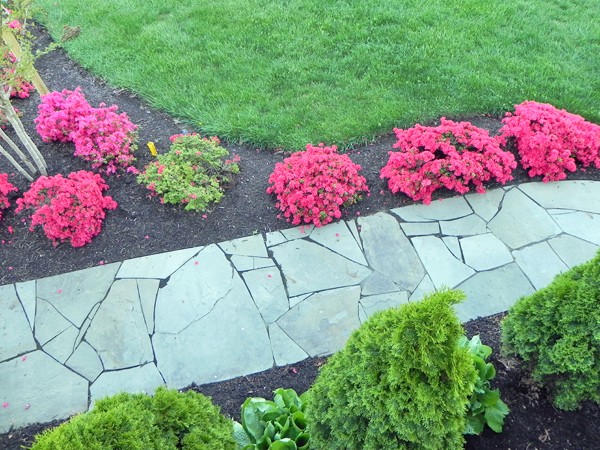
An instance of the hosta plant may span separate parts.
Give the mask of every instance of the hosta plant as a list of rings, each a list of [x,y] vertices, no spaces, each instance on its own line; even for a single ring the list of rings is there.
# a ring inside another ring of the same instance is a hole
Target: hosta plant
[[[155,195],[160,197],[161,202],[184,206],[186,210],[204,211],[212,204],[220,201],[223,197],[225,184],[231,181],[231,176],[239,172],[239,156],[229,157],[229,152],[220,145],[220,141],[216,137],[204,138],[195,134],[173,136],[170,150],[165,154],[159,155],[156,160],[146,166],[145,170],[137,178],[138,182],[144,185]]]
[[[30,212],[30,231],[34,231],[37,226],[41,226],[46,236],[52,241],[55,246],[62,242],[70,241],[72,247],[81,247],[92,241],[93,237],[100,233],[107,210],[116,209],[117,203],[109,196],[104,196],[102,192],[109,188],[100,175],[85,171],[77,171],[69,174],[66,178],[59,174],[54,176],[42,176],[32,183],[29,190],[25,192],[22,198],[17,199],[17,213],[24,211]]]
[[[295,225],[302,224],[312,224],[319,227],[342,217],[341,208],[355,203],[362,199],[363,194],[368,194],[369,190],[364,177],[358,174],[362,166],[352,162],[347,155],[338,154],[335,146],[327,147],[322,144],[315,146],[308,144],[305,151],[301,151],[293,154],[281,163],[277,163],[273,172],[269,178],[267,193],[277,195],[276,207],[282,211],[285,219]]]
[[[394,129],[397,139],[393,147],[399,150],[390,152],[388,163],[380,170],[380,179],[388,179],[388,187],[393,193],[402,192],[414,200],[430,204],[433,192],[441,188],[446,188],[462,194],[468,192],[474,187],[477,193],[485,193],[485,183],[494,180],[503,184],[512,180],[512,170],[517,166],[513,154],[501,149],[497,139],[489,135],[488,131],[474,126],[468,122],[456,122],[442,118],[438,127],[427,127],[418,124],[409,129]]]
[[[241,423],[234,422],[234,438],[240,450],[308,450],[310,437],[306,430],[307,425],[304,411],[306,403],[304,394],[300,396],[292,389],[280,389],[275,390],[273,401],[258,397],[248,398],[241,407]]]
[[[500,399],[500,393],[498,389],[492,390],[490,384],[490,380],[495,379],[496,371],[493,365],[487,361],[492,352],[491,347],[483,344],[478,334],[470,340],[465,336],[461,336],[459,340],[459,346],[467,349],[472,357],[478,376],[475,383],[475,388],[473,393],[470,397],[470,403],[467,412],[467,426],[465,434],[480,434],[483,430],[486,423],[493,431],[498,433],[502,431],[505,417],[509,412],[507,405]]]
[[[18,191],[16,187],[8,181],[8,174],[0,174],[0,220],[2,217],[2,210],[10,206],[8,195],[12,192]]]
[[[586,121],[583,117],[558,109],[550,104],[540,103],[532,101],[527,101],[515,106],[515,113],[507,113],[503,121],[504,125],[500,131],[504,141],[513,140],[519,153],[521,165],[528,170],[529,177],[541,175],[544,182],[562,180],[567,177],[566,171],[574,172],[579,164],[583,168],[593,165],[600,169],[600,126]]]

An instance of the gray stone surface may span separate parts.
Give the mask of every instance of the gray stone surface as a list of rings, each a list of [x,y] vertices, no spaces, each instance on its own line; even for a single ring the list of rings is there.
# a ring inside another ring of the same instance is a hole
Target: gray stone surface
[[[280,273],[276,268],[268,268],[264,269],[260,269],[244,272],[242,276],[250,292],[250,294],[260,313],[266,323],[271,323],[275,321],[289,309],[289,303]]]
[[[266,233],[265,238],[265,240],[267,247],[271,247],[282,243],[287,241],[286,237],[280,232],[278,231],[273,231],[275,232],[270,232]]]
[[[231,255],[231,261],[238,272],[244,271],[274,266],[274,262],[270,258],[254,257],[243,256],[235,255]]]
[[[296,239],[276,246],[272,248],[274,258],[281,268],[289,296],[295,296],[303,294],[342,286],[357,285],[370,275],[371,271],[365,267],[335,253],[317,244],[300,239]]]
[[[156,279],[137,279],[137,287],[144,318],[147,328],[148,334],[153,334],[154,330],[154,316],[156,300],[160,281]]]
[[[360,318],[362,323],[376,312],[391,308],[396,307],[402,304],[408,303],[408,291],[399,291],[391,293],[361,297],[360,304],[365,315]]]
[[[311,233],[315,227],[312,225],[302,225],[284,230],[280,230],[287,240],[301,239],[309,237]]]
[[[551,215],[552,217],[564,232],[573,235],[596,245],[600,245],[600,214],[594,214],[585,212],[573,211],[565,211],[564,213]]]
[[[494,314],[508,310],[520,297],[534,293],[534,288],[518,266],[514,262],[505,266],[485,272],[478,273],[457,287],[464,291],[467,297],[465,301],[454,306],[458,316],[463,322],[469,320]]]
[[[466,216],[473,213],[471,208],[463,197],[458,196],[450,198],[432,201],[430,205],[415,204],[399,208],[391,209],[392,213],[398,216],[402,219],[408,222],[437,221],[454,219]]]
[[[489,190],[484,194],[474,193],[465,195],[465,198],[475,213],[487,222],[489,222],[498,212],[505,193],[504,189],[492,189],[494,190]]]
[[[315,228],[310,235],[310,239],[339,254],[359,264],[367,266],[367,262],[364,256],[361,248],[344,221],[330,224],[324,227]]]
[[[440,233],[440,226],[438,222],[404,222],[400,224],[402,229],[406,236],[412,236],[431,235]]]
[[[435,287],[438,289],[445,287],[453,288],[460,283],[475,273],[473,270],[454,257],[441,239],[433,236],[413,237],[412,240],[413,244],[421,260]]]
[[[197,318],[191,317],[177,327],[167,323],[163,328],[163,318],[157,314],[155,323],[156,331],[153,340],[158,368],[170,388],[181,388],[193,382],[200,384],[227,379],[268,369],[273,366],[273,354],[265,325],[244,284],[236,273],[230,283],[230,287],[222,297],[218,298],[211,310],[205,315]],[[169,330],[182,326],[181,331],[175,333]],[[176,309],[182,305],[174,304],[171,308]]]
[[[100,399],[109,396],[122,392],[153,394],[157,387],[164,385],[164,381],[153,362],[139,367],[103,373],[90,387],[91,404],[90,407],[93,407],[94,403]]]
[[[596,254],[599,248],[598,246],[570,235],[564,234],[556,238],[550,239],[548,243],[556,253],[569,268],[571,268],[581,264],[593,258]]]
[[[277,324],[273,323],[268,326],[269,336],[271,342],[271,346],[275,362],[276,365],[281,366],[291,364],[305,359],[310,356],[300,347],[286,334],[281,329]]]
[[[126,368],[147,363],[154,360],[154,356],[146,324],[139,299],[136,280],[128,279],[116,280],[109,293],[96,314],[86,334],[85,340],[98,352],[105,370]]]
[[[15,286],[18,297],[22,305],[31,328],[33,331],[33,327],[35,319],[36,295],[36,284],[35,280],[20,283],[16,283]]]
[[[548,209],[552,208],[573,209],[600,214],[600,202],[591,199],[600,199],[600,182],[596,181],[578,180],[564,180],[559,182],[545,183],[529,183],[520,185],[519,188],[543,207]]]
[[[551,283],[555,276],[569,269],[566,265],[556,254],[546,241],[541,243],[532,245],[513,252],[515,261],[529,279],[536,290],[541,289]]]
[[[53,305],[46,301],[38,298],[35,323],[34,328],[35,338],[42,346],[67,329],[73,324],[60,314]]]
[[[13,285],[0,286],[0,361],[15,357],[17,355],[37,349],[36,344],[33,338],[32,332],[24,310],[17,296],[15,289]]]
[[[197,247],[158,254],[127,260],[123,262],[117,274],[117,278],[151,278],[164,279],[168,277],[200,251],[203,247]]]
[[[360,297],[360,288],[356,286],[342,288],[319,292],[312,295],[292,308],[281,318],[277,322],[283,331],[311,356],[324,355],[330,354],[342,348],[353,330],[359,327],[358,310],[358,304]]]
[[[429,275],[426,275],[416,289],[414,290],[409,299],[409,301],[419,301],[424,297],[430,295],[436,291],[435,287]]]
[[[46,353],[54,358],[63,364],[72,354],[75,348],[75,342],[79,333],[78,329],[72,325],[41,347]]]
[[[487,231],[486,222],[477,215],[471,214],[471,215],[461,218],[449,221],[439,222],[442,234],[449,236],[470,236],[484,233]]]
[[[489,270],[512,262],[513,258],[509,250],[504,243],[491,233],[487,233],[479,235],[462,238],[460,242],[465,263],[466,264],[477,271]]]
[[[363,296],[381,294],[393,292],[400,290],[399,286],[397,285],[391,280],[378,272],[374,272],[362,283],[362,289],[361,293]]]
[[[371,268],[387,277],[403,289],[413,291],[425,274],[423,266],[409,240],[402,231],[396,219],[391,215],[384,213],[378,213],[374,215],[358,219],[358,223],[361,228],[360,234],[363,244],[364,251]]]
[[[456,258],[460,261],[463,261],[463,256],[459,241],[459,239],[455,236],[442,236],[442,240],[448,249],[453,255]]]
[[[243,256],[254,257],[261,257],[266,258],[268,256],[264,241],[261,235],[252,235],[254,236],[245,237],[225,242],[220,243],[219,246],[226,254]]]
[[[88,382],[40,351],[36,351],[0,364],[0,400],[8,406],[0,408],[0,433],[6,433],[12,428],[18,428],[29,424],[67,418],[74,414],[86,411],[88,406]]]
[[[86,342],[82,341],[70,357],[66,362],[66,366],[67,366],[80,375],[91,381],[95,380],[103,370],[102,363],[96,351]]]
[[[346,223],[351,232],[358,244],[361,249],[363,249],[359,231],[355,220],[348,220],[350,221],[346,221]]]
[[[488,223],[488,228],[501,240],[512,249],[516,249],[537,242],[553,237],[561,233],[560,229],[547,212],[519,190],[514,188],[505,194],[502,208],[495,218]]]

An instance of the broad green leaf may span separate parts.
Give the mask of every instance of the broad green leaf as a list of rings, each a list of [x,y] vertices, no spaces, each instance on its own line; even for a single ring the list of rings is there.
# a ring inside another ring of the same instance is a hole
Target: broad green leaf
[[[477,415],[473,416],[469,415],[467,418],[467,426],[464,434],[477,435],[483,431],[485,423],[484,417],[481,415]]]
[[[294,441],[289,439],[283,439],[272,443],[270,447],[269,446],[269,450],[297,450],[297,447]]]
[[[479,395],[479,400],[487,407],[495,405],[496,403],[500,401],[500,394],[499,390],[495,389],[497,390],[489,390],[484,394],[480,396]]]
[[[487,423],[490,428],[494,431],[500,433],[502,429],[504,422],[505,417],[509,412],[509,408],[502,400],[498,400],[496,404],[489,406],[486,410],[484,415]]]
[[[233,421],[233,436],[235,441],[239,448],[243,448],[248,445],[253,443],[243,427],[239,422]]]

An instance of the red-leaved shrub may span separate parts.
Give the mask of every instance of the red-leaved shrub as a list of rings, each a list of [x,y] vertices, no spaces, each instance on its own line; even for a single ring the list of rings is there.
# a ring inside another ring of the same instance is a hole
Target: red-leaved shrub
[[[2,219],[2,210],[9,207],[10,203],[8,197],[9,193],[12,192],[17,191],[17,188],[8,181],[8,174],[0,174],[0,219]]]
[[[494,179],[503,184],[512,179],[511,172],[517,166],[512,154],[501,149],[498,140],[490,136],[487,130],[476,127],[468,122],[456,122],[442,118],[438,127],[427,127],[418,124],[408,130],[394,129],[398,141],[392,146],[400,151],[390,151],[388,163],[380,170],[380,178],[388,180],[388,187],[393,193],[402,192],[414,200],[429,204],[434,191],[443,187],[462,194],[469,192],[471,184],[479,194],[485,191],[484,183]]]
[[[508,139],[513,139],[518,150],[521,165],[526,169],[531,169],[527,172],[531,178],[542,174],[544,182],[561,180],[566,178],[566,171],[574,172],[579,162],[584,168],[593,165],[600,169],[600,126],[586,121],[583,117],[558,109],[551,105],[532,101],[526,101],[515,106],[515,113],[507,113],[503,121],[504,125],[501,130],[501,135],[505,144]]]
[[[295,225],[303,223],[311,223],[318,227],[326,224],[341,217],[340,207],[357,203],[362,197],[362,193],[369,193],[365,178],[359,175],[360,165],[353,163],[347,155],[338,154],[336,146],[326,147],[322,144],[315,146],[308,144],[305,151],[301,151],[293,154],[281,163],[277,163],[273,172],[270,176],[267,193],[276,195],[277,200],[276,207],[281,210],[287,221]]]
[[[60,174],[53,176],[42,176],[32,183],[30,189],[24,193],[23,198],[17,199],[17,213],[27,209],[31,214],[30,232],[38,225],[42,226],[46,236],[53,241],[53,245],[57,246],[61,242],[70,241],[73,247],[81,247],[92,241],[93,237],[100,233],[106,210],[111,210],[117,208],[117,203],[109,196],[104,196],[103,191],[109,188],[100,175],[87,171],[71,172],[66,179]]]

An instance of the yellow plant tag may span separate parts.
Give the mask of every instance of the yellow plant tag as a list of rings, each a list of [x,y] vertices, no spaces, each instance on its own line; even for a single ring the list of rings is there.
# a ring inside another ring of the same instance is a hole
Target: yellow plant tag
[[[153,157],[157,157],[158,156],[158,152],[157,151],[154,143],[152,142],[148,142],[147,145],[149,149],[150,153]]]

